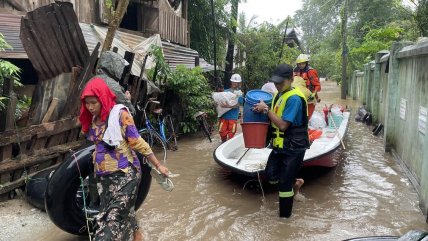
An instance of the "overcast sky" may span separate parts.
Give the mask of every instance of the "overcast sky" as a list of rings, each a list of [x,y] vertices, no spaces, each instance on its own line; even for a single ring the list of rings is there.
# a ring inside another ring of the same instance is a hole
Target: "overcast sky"
[[[246,3],[239,4],[239,12],[245,12],[247,20],[249,19],[254,15],[259,16],[256,20],[257,23],[262,23],[260,22],[267,21],[273,23],[278,23],[287,18],[288,15],[293,16],[296,10],[300,9],[302,5],[302,0],[246,0]]]

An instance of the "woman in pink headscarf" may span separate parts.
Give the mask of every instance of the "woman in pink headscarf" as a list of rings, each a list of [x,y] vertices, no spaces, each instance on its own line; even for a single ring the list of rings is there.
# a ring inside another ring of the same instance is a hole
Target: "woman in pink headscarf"
[[[141,179],[141,168],[140,163],[134,151],[135,150],[144,155],[154,167],[158,169],[164,176],[168,176],[169,170],[160,163],[153,153],[149,145],[140,136],[128,109],[122,105],[116,105],[115,101],[116,97],[101,78],[93,78],[88,82],[83,91],[81,97],[82,104],[79,119],[82,125],[82,132],[86,133],[88,140],[93,141],[95,145],[94,160],[94,166],[98,184],[98,191],[100,195],[100,213],[96,216],[97,228],[95,234],[95,240],[119,240],[128,241],[133,234],[133,241],[142,240],[142,236],[137,223],[134,209],[138,186]],[[117,118],[116,122],[110,122],[108,118]],[[106,140],[107,134],[111,142]],[[118,123],[115,125],[110,125],[110,123]]]

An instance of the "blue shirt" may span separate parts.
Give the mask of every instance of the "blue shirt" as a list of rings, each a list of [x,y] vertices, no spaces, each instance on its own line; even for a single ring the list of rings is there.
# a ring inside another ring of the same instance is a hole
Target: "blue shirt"
[[[239,107],[235,107],[237,108],[233,108],[222,115],[221,118],[228,120],[237,120],[239,116]],[[244,97],[240,96],[238,98],[238,102],[241,106],[243,103],[243,98]],[[232,92],[235,90],[229,89],[227,89],[223,91],[226,92]]]
[[[285,108],[282,114],[282,120],[290,122],[294,126],[298,126],[302,125],[303,121],[302,101],[300,97],[296,95],[293,95],[288,98],[286,103]]]

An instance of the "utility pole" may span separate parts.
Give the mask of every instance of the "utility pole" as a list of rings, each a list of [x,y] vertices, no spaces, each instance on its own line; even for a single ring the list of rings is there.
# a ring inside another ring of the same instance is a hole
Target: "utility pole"
[[[217,88],[218,88],[223,86],[219,86],[219,83],[217,69],[217,55],[216,38],[216,33],[215,28],[216,30],[216,24],[214,10],[214,4],[213,0],[211,0],[211,11],[212,17],[213,31],[213,35],[214,53],[214,75],[215,83],[217,84]]]
[[[347,59],[348,55],[347,38],[347,19],[348,13],[347,15],[348,7],[348,0],[344,1],[342,16],[342,26],[341,30],[342,38],[342,65],[341,86],[341,99],[346,99],[347,83],[347,79],[346,81],[347,75]]]
[[[278,64],[280,64],[282,58],[283,52],[283,48],[286,41],[287,36],[287,32],[289,20],[290,17],[288,15],[285,28],[284,32],[283,39],[282,43],[279,57]]]
[[[233,69],[234,60],[235,38],[237,30],[237,26],[236,25],[238,17],[238,6],[239,2],[238,0],[234,0],[232,1],[231,12],[231,17],[230,22],[231,26],[231,30],[229,30],[229,36],[226,60],[225,70],[224,83],[228,83],[228,80],[231,78]]]

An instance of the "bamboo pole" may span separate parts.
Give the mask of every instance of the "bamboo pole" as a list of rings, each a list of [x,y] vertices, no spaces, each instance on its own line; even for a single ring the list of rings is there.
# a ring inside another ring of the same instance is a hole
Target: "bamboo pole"
[[[337,135],[339,138],[341,143],[344,150],[346,150],[346,148],[344,144],[343,140],[338,130],[335,122],[332,116],[331,112],[329,112],[329,117],[330,117],[334,127]]]

